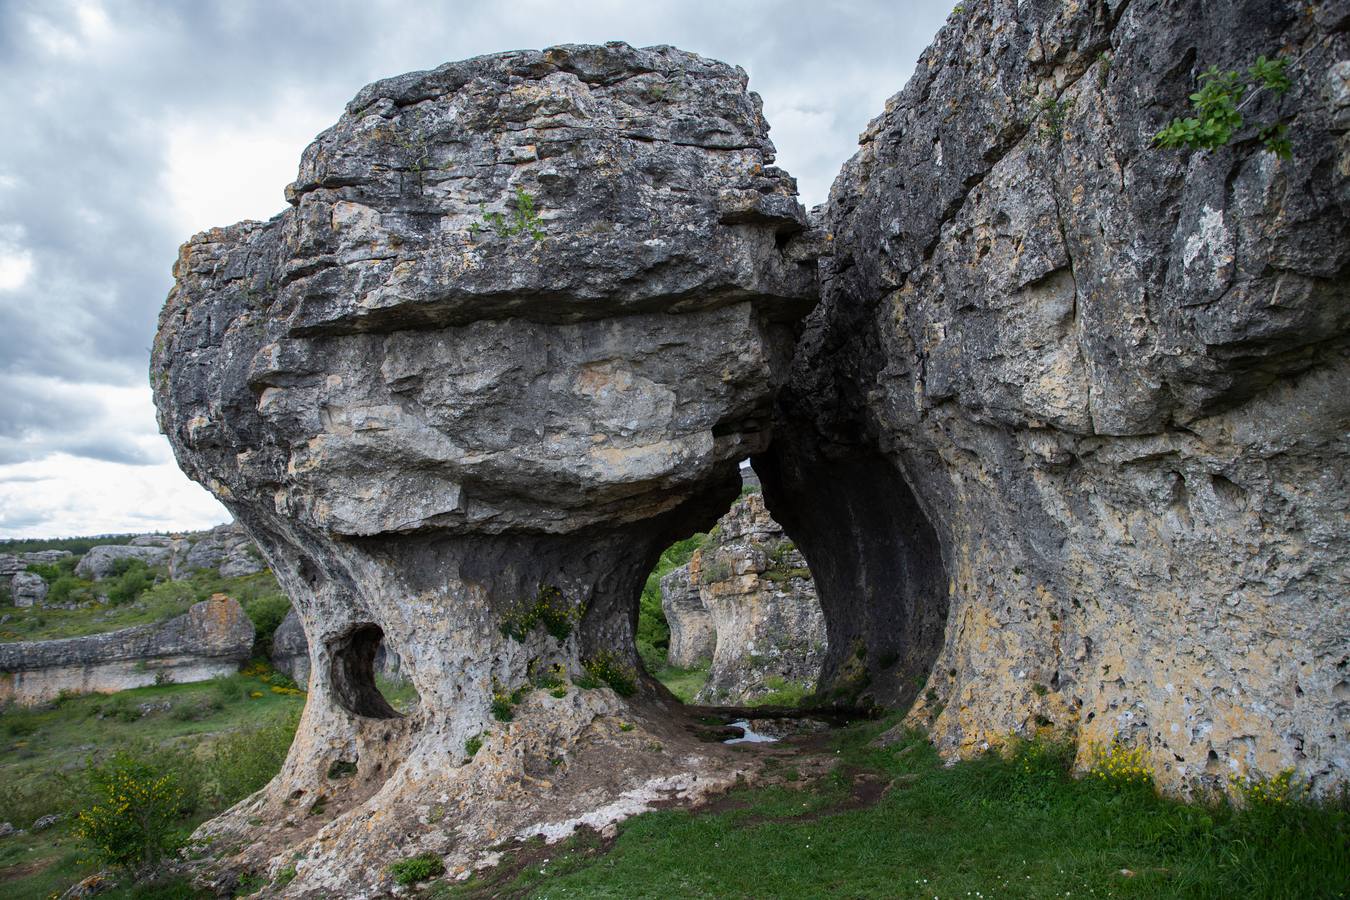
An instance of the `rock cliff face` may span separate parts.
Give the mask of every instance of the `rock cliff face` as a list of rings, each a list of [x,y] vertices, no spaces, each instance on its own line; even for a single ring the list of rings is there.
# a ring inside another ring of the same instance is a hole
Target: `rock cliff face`
[[[566,833],[581,816],[600,825],[662,797],[696,794],[734,777],[733,755],[695,742],[657,712],[670,696],[642,677],[631,701],[609,689],[524,692],[509,725],[493,719],[492,704],[555,666],[571,680],[588,667],[624,689],[640,667],[632,642],[638,596],[648,571],[670,541],[711,526],[739,492],[738,459],[768,449],[767,424],[800,318],[816,299],[814,260],[791,239],[806,227],[792,180],[775,167],[759,102],[739,70],[667,47],[638,50],[617,44],[493,55],[371,84],[306,152],[282,216],[200,234],[183,247],[156,343],[152,374],[161,424],[186,472],[212,490],[252,534],[295,603],[311,648],[310,694],[298,737],[281,775],[262,793],[206,828],[223,843],[248,843],[235,865],[280,867],[302,851],[290,892],[339,894],[387,883],[390,859],[429,849],[460,866],[513,832]],[[423,700],[414,716],[398,718],[372,684],[374,646],[390,645]],[[356,763],[357,777],[336,783],[325,774],[335,761]],[[322,796],[325,816],[295,815]],[[482,751],[466,759],[465,741],[483,735]]]
[[[154,684],[158,681],[191,682],[234,673],[251,652],[255,628],[237,601],[220,593],[209,600],[195,604],[184,614],[159,625],[144,625],[103,634],[68,639],[0,644],[0,703],[16,702],[25,706],[53,699],[63,691],[108,693]]]
[[[871,125],[835,184],[824,218],[835,252],[822,271],[822,303],[810,320],[777,412],[773,450],[756,460],[770,508],[802,548],[816,576],[831,638],[826,680],[841,673],[845,647],[866,645],[870,694],[904,702],[915,678],[927,680],[912,714],[948,754],[964,754],[1041,725],[1065,729],[1087,745],[1118,739],[1146,748],[1161,783],[1182,789],[1294,768],[1321,790],[1346,777],[1350,616],[1345,468],[1350,407],[1346,291],[1350,248],[1346,13],[1343,5],[997,2],[965,3],[921,59],[913,80]],[[1292,160],[1263,153],[1251,126],[1215,152],[1159,151],[1149,138],[1173,116],[1186,113],[1197,74],[1212,65],[1242,71],[1260,54],[1290,58],[1293,87],[1285,97],[1257,96],[1246,115],[1291,117]]]
[[[716,646],[717,637],[710,614],[704,604],[698,583],[691,578],[688,563],[666,574],[661,580],[662,609],[670,629],[667,663],[672,666],[688,668],[710,661]]]
[[[761,494],[751,492],[736,502],[711,532],[708,541],[685,567],[675,570],[662,581],[663,603],[671,629],[670,663],[686,666],[712,658],[708,681],[697,697],[699,703],[740,704],[790,684],[814,689],[826,650],[826,637],[820,604],[804,558],[767,512]],[[688,636],[705,628],[707,637],[701,647]],[[676,662],[677,652],[691,661]]]

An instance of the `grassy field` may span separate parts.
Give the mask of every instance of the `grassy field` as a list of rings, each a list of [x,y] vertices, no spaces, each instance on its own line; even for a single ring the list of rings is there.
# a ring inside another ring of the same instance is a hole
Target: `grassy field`
[[[429,887],[432,897],[527,896],[545,898],[793,897],[982,898],[1002,897],[1295,898],[1344,897],[1350,880],[1350,837],[1345,806],[1264,805],[1239,814],[1226,804],[1186,805],[1160,798],[1145,786],[1070,778],[1064,750],[1035,744],[1010,760],[994,756],[946,768],[920,734],[883,750],[869,745],[886,723],[873,723],[839,732],[834,745],[840,764],[833,775],[812,783],[800,781],[788,763],[778,786],[740,790],[713,813],[667,810],[630,819],[611,846],[590,831],[564,845],[527,847],[500,869],[462,884],[445,881]]]
[[[89,802],[84,774],[87,764],[125,750],[178,774],[194,788],[192,809],[180,824],[184,831],[262,785],[279,767],[305,697],[283,678],[255,666],[253,673],[199,684],[148,687],[116,694],[73,697],[39,710],[5,709],[0,715],[0,819],[30,833],[0,840],[0,896],[11,898],[44,898],[99,869],[73,835],[73,813]],[[63,816],[57,826],[35,833],[30,830],[35,819],[50,814]]]

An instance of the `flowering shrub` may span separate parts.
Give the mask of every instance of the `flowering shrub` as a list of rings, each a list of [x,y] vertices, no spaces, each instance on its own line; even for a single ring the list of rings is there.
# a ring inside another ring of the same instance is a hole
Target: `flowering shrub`
[[[1307,784],[1294,780],[1294,769],[1286,769],[1272,778],[1262,778],[1250,779],[1235,774],[1230,776],[1229,782],[1235,793],[1241,797],[1248,808],[1259,808],[1284,807],[1302,801],[1307,793]]]
[[[76,834],[92,846],[107,864],[128,868],[155,862],[180,844],[180,836],[174,824],[180,814],[185,792],[172,774],[163,773],[125,753],[118,753],[104,766],[90,768],[89,777],[97,799],[93,805],[79,812],[76,821]]]
[[[632,667],[626,664],[618,654],[611,650],[603,650],[583,661],[583,668],[587,677],[587,684],[577,683],[582,687],[594,687],[602,683],[606,684],[618,694],[625,697],[633,695],[636,691],[636,672]]]
[[[521,642],[536,625],[542,625],[548,633],[560,641],[565,640],[581,619],[584,610],[580,604],[573,604],[566,599],[559,588],[551,585],[541,585],[533,599],[523,603],[515,610],[503,615],[500,628],[503,634]]]
[[[1092,751],[1092,761],[1088,770],[1088,776],[1113,785],[1153,785],[1153,773],[1148,764],[1146,751],[1140,747],[1130,748],[1115,739],[1105,746],[1093,746]]]

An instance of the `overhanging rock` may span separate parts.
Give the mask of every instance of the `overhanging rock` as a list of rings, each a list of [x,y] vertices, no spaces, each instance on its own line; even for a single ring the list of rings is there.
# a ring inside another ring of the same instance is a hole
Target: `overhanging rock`
[[[306,151],[285,214],[199,234],[183,247],[155,346],[152,375],[161,424],[186,472],[217,494],[254,537],[296,605],[311,651],[310,697],[286,767],[265,791],[203,829],[240,853],[237,867],[278,868],[302,853],[290,892],[343,892],[388,883],[387,862],[420,851],[440,852],[453,868],[510,834],[552,822],[550,833],[627,814],[660,797],[692,796],[733,776],[732,765],[653,713],[669,696],[640,672],[632,638],[638,594],[658,555],[672,540],[709,527],[739,493],[738,459],[767,449],[772,397],[785,375],[796,322],[816,300],[815,263],[793,238],[807,228],[792,179],[776,168],[759,101],[740,70],[676,50],[611,44],[487,56],[369,85]],[[381,640],[391,646],[422,699],[414,715],[399,718],[374,688],[371,657]],[[574,687],[590,673],[637,694]],[[334,763],[355,763],[354,778],[330,779]],[[531,680],[563,685],[525,692]]]

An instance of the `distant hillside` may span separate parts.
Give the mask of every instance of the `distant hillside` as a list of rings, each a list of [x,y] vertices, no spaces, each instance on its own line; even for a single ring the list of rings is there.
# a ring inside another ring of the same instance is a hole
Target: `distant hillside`
[[[0,554],[16,554],[49,550],[59,550],[77,554],[83,554],[95,546],[106,545],[126,545],[138,534],[116,534],[66,538],[30,539],[0,539]]]

